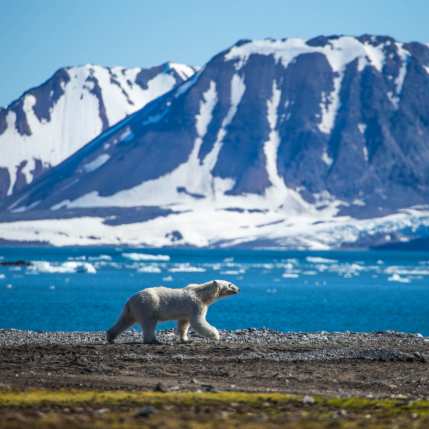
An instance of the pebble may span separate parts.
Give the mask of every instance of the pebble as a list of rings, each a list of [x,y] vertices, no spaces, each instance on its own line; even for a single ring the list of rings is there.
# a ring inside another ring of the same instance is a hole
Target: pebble
[[[258,359],[267,358],[275,362],[296,361],[330,361],[338,359],[344,359],[389,362],[418,362],[425,363],[429,362],[429,351],[421,349],[422,343],[422,338],[413,334],[393,332],[375,333],[288,333],[267,329],[248,328],[235,331],[220,331],[221,341],[218,346],[231,345],[244,345],[243,350],[239,357],[242,362]],[[105,332],[47,332],[10,329],[0,329],[0,347],[28,345],[106,345]],[[130,330],[122,334],[114,344],[133,343],[145,350],[145,354],[138,353],[138,359],[150,358],[151,345],[143,345],[141,333],[134,330]],[[176,345],[173,329],[158,332],[158,339],[166,345]],[[191,351],[193,344],[214,344],[211,340],[191,334],[192,343],[182,347],[189,347]],[[284,345],[296,349],[289,351],[265,350],[264,346]],[[415,352],[404,352],[399,349],[399,345],[405,345],[409,349],[415,346]],[[173,354],[172,359],[181,360],[185,359],[187,354]],[[90,366],[82,363],[82,371],[90,372]],[[311,350],[298,350],[311,346]],[[423,337],[423,341],[429,341],[429,337]],[[195,384],[201,384],[195,380],[191,381]],[[111,368],[106,368],[107,373]]]
[[[201,387],[203,390],[203,391],[210,392],[217,392],[218,390],[215,386],[208,384],[202,384]]]
[[[153,406],[147,405],[137,411],[134,416],[138,418],[145,418],[149,417],[156,412],[156,410]]]
[[[315,401],[314,397],[307,395],[305,395],[303,399],[303,403],[307,405],[310,405],[315,403]]]
[[[165,393],[169,390],[167,386],[160,382],[156,384],[153,390],[157,392],[161,392]]]

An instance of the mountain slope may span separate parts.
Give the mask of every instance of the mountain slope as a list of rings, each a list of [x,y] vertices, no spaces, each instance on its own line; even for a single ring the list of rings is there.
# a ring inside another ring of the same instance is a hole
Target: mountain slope
[[[247,243],[301,247],[328,247],[346,245],[372,245],[394,240],[412,238],[428,232],[428,212],[423,210],[429,200],[429,47],[419,43],[400,43],[389,37],[364,35],[359,37],[333,36],[306,40],[298,39],[242,41],[216,56],[194,76],[173,91],[157,99],[101,135],[24,192],[7,202],[4,220],[32,219],[40,230],[48,227],[34,219],[69,218],[92,215],[91,230],[99,232],[95,242],[129,242],[154,245],[177,243],[199,245],[231,245]],[[70,228],[66,242],[87,242],[84,233],[78,240]]]
[[[43,172],[61,162],[101,132],[154,99],[170,90],[190,77],[196,71],[191,67],[170,62],[159,66],[147,69],[138,68],[106,67],[91,65],[64,68],[59,70],[45,83],[28,91],[6,109],[0,109],[0,149],[3,155],[0,160],[0,197],[14,193],[26,184],[30,183]]]

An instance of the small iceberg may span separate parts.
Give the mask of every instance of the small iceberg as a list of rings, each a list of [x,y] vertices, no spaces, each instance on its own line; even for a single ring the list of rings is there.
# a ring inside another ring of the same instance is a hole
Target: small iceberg
[[[128,259],[135,261],[169,261],[171,256],[167,255],[158,254],[136,253],[122,253],[122,256]]]
[[[223,275],[228,275],[237,276],[241,275],[245,273],[245,270],[243,269],[238,269],[236,270],[229,270],[221,271],[220,274]]]
[[[201,267],[192,266],[191,264],[187,263],[178,263],[180,264],[176,264],[171,268],[168,270],[171,272],[205,272],[206,270],[205,268]]]
[[[309,256],[307,258],[306,256],[306,261],[311,263],[318,264],[330,264],[337,263],[338,261],[334,259],[325,258],[321,257],[313,256],[315,257]]]
[[[61,263],[56,264],[48,261],[33,261],[31,266],[29,268],[30,272],[49,273],[85,273],[94,274],[96,273],[96,269],[93,264],[88,262],[72,261],[68,261]]]
[[[299,278],[299,274],[297,273],[290,272],[286,272],[282,274],[282,277],[285,278]]]
[[[152,264],[154,265],[143,265],[138,267],[137,270],[138,272],[145,273],[153,273],[158,274],[156,273],[161,273],[161,269],[159,266]]]
[[[388,277],[388,281],[393,282],[406,283],[410,283],[410,279],[405,277],[402,277],[399,273],[395,273]]]

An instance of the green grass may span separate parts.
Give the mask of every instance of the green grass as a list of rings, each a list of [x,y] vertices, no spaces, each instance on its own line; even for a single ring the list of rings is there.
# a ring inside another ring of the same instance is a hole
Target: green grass
[[[37,429],[57,428],[119,428],[130,429],[145,427],[151,428],[162,427],[168,428],[179,427],[200,429],[205,428],[221,429],[226,428],[270,428],[289,427],[299,429],[315,428],[319,429],[392,428],[421,429],[429,427],[429,401],[420,400],[414,401],[395,399],[374,399],[358,397],[341,398],[337,397],[314,396],[314,403],[304,405],[303,396],[278,393],[220,392],[169,392],[165,393],[155,392],[102,391],[84,390],[31,390],[20,391],[9,390],[0,392],[0,429],[14,429],[25,426]],[[136,410],[145,406],[153,406],[154,413],[147,417],[136,417]]]

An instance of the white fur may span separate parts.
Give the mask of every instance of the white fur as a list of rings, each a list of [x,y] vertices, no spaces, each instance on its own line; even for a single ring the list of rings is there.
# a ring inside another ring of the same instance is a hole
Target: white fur
[[[219,340],[218,330],[207,322],[206,317],[208,306],[217,299],[239,293],[239,288],[232,283],[222,280],[214,280],[201,284],[191,284],[181,289],[175,289],[163,287],[148,288],[137,293],[128,300],[117,323],[107,331],[107,341],[111,343],[121,333],[136,323],[141,324],[145,343],[157,343],[155,332],[158,321],[177,320],[177,334],[180,342],[188,342],[187,332],[190,326],[198,333],[203,336]]]

